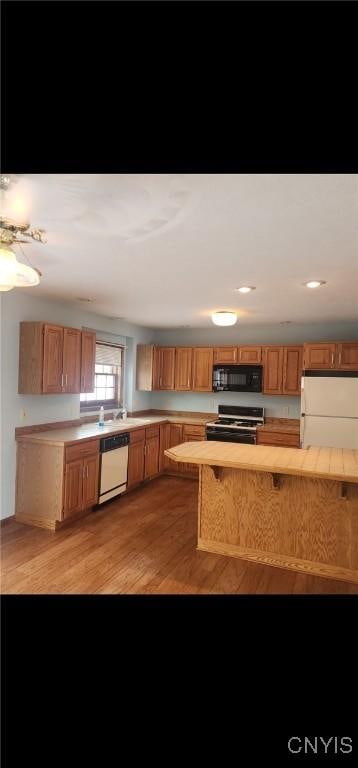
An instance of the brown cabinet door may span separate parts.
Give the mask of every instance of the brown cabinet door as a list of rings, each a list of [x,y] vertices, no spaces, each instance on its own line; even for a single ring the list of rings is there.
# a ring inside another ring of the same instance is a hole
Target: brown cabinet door
[[[84,463],[82,459],[79,459],[65,464],[64,502],[63,518],[66,518],[82,510],[83,492],[83,477]]]
[[[144,461],[145,441],[138,441],[129,445],[128,456],[128,477],[127,484],[128,488],[132,487],[143,481],[144,477]]]
[[[159,470],[159,436],[147,439],[145,446],[145,466],[144,475],[145,479],[146,479],[154,475],[158,474]]]
[[[214,353],[213,360],[214,364],[221,363],[237,363],[238,359],[238,348],[235,346],[226,346],[222,347],[214,347]]]
[[[175,359],[175,348],[173,347],[167,348],[163,346],[160,350],[160,368],[159,389],[164,390],[174,390]]]
[[[169,436],[169,443],[168,448],[176,446],[183,442],[183,424],[174,424],[172,423],[168,426],[170,427]],[[173,472],[178,472],[182,471],[182,466],[180,463],[167,459],[166,460],[165,467]]]
[[[99,454],[97,453],[83,460],[84,469],[83,476],[83,509],[96,505],[98,503],[99,483]]]
[[[304,346],[304,358],[303,365],[304,369],[316,369],[321,370],[334,368],[336,361],[336,343],[306,343]]]
[[[96,333],[89,331],[82,331],[81,336],[81,393],[93,393],[95,389],[95,366],[96,344]]]
[[[81,358],[81,330],[69,328],[63,328],[63,392],[70,393],[80,393]]]
[[[260,364],[262,357],[262,350],[261,346],[240,346],[238,349],[238,362],[244,364]]]
[[[175,349],[175,390],[182,391],[188,391],[191,389],[192,369],[192,348],[184,347],[179,347]]]
[[[160,424],[160,435],[159,458],[159,472],[163,472],[168,466],[169,461],[167,457],[164,455],[164,451],[170,447],[170,424],[169,423],[165,424]]]
[[[192,391],[212,391],[213,358],[213,347],[198,347],[193,349],[193,372]]]
[[[302,364],[303,354],[303,346],[290,346],[288,347],[284,347],[283,358],[283,384],[282,393],[288,395],[300,395],[301,389]]]
[[[161,364],[161,347],[153,347],[152,370],[152,390],[159,390],[160,386]]]
[[[264,347],[264,354],[263,358],[264,364],[264,381],[263,392],[267,394],[282,394],[283,368],[283,347],[267,346],[269,347]]]
[[[348,370],[358,370],[358,342],[344,342],[337,345],[337,351],[338,355],[337,366],[339,369]]]
[[[43,366],[43,392],[48,394],[55,393],[63,393],[63,327],[52,325],[44,325],[44,343]]]
[[[194,464],[188,463],[184,463],[177,466],[181,466],[181,471],[192,476],[199,476],[199,466]],[[183,442],[201,441],[205,439],[205,435],[200,435],[196,433],[190,433],[187,426],[183,435]]]

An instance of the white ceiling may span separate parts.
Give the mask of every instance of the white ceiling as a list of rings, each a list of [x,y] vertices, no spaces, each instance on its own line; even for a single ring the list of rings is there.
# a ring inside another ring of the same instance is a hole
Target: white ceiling
[[[210,314],[214,310],[236,310],[242,323],[257,323],[350,320],[358,317],[357,194],[357,175],[66,175],[20,175],[5,196],[5,212],[18,219],[28,218],[33,226],[47,229],[47,245],[36,243],[22,247],[32,262],[44,274],[40,286],[25,291],[38,295],[73,301],[93,312],[150,327],[211,326]],[[327,284],[315,291],[301,285],[311,279],[327,280]],[[242,296],[233,289],[241,285],[255,285],[256,291]],[[81,305],[77,297],[91,298],[94,302]]]

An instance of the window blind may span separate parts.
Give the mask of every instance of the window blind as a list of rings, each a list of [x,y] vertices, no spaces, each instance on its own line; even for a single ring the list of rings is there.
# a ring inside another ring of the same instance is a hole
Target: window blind
[[[96,364],[118,366],[119,368],[122,364],[122,360],[123,348],[121,347],[105,343],[100,343],[96,342]]]

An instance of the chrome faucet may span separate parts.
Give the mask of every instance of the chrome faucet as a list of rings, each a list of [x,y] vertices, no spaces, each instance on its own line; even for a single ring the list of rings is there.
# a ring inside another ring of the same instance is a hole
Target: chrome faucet
[[[114,412],[114,420],[121,420],[126,419],[127,415],[127,410],[124,408],[120,408],[115,411]]]

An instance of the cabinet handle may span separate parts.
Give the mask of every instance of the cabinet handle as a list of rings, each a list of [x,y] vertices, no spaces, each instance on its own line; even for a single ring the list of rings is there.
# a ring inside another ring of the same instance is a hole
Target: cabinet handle
[[[339,362],[338,364],[340,368],[341,365],[341,360],[342,354],[340,351],[339,356]]]
[[[331,364],[333,367],[334,363],[334,352],[332,352],[331,357]]]
[[[61,388],[63,388],[64,384],[64,376],[62,372],[61,377]]]
[[[81,378],[81,391],[84,392],[84,375],[82,375]]]
[[[66,373],[65,377],[65,381],[66,385],[67,388],[67,384],[68,376]]]
[[[89,473],[88,464],[86,467],[86,476],[87,478],[89,477]]]
[[[160,376],[159,384],[160,388],[162,385],[162,379]]]

